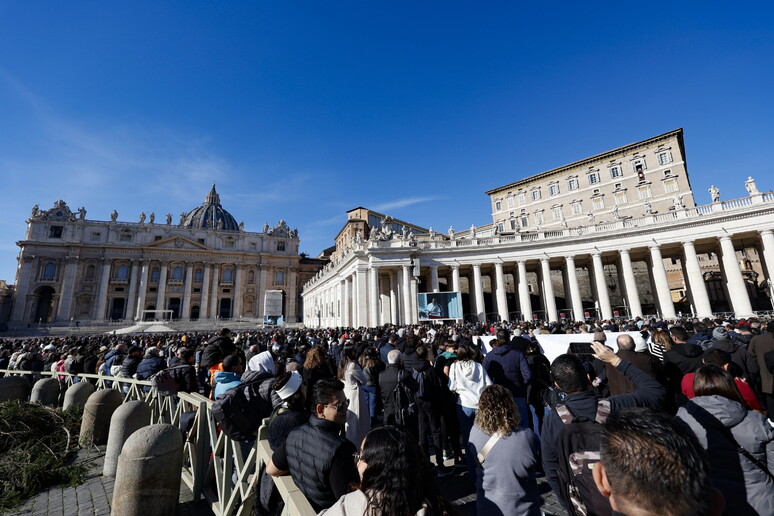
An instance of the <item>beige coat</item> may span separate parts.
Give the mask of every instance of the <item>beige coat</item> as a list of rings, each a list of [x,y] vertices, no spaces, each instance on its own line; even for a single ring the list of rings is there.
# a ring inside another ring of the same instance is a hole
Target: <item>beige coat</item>
[[[371,512],[366,513],[367,507],[367,499],[362,490],[357,490],[341,497],[334,505],[327,509],[321,511],[318,515],[333,516],[369,516]],[[427,511],[423,508],[417,512],[415,516],[425,516]]]

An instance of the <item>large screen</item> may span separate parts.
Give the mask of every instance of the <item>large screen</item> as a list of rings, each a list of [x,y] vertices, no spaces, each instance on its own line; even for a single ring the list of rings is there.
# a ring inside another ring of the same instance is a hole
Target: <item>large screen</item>
[[[417,301],[419,317],[419,321],[454,319],[462,319],[462,300],[460,292],[433,292],[431,293],[419,293]]]

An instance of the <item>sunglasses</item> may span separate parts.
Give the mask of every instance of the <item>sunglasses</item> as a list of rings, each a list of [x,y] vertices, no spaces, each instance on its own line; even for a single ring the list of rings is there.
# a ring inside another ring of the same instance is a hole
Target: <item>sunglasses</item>
[[[335,404],[331,405],[325,405],[332,408],[335,408],[337,412],[342,412],[348,409],[348,408],[350,404],[350,400],[349,399],[345,399],[341,401],[340,401]]]

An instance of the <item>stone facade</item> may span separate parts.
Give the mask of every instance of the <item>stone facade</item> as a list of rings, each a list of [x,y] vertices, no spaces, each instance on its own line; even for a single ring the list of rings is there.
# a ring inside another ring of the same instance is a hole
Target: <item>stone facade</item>
[[[249,232],[224,209],[213,184],[203,204],[180,216],[176,225],[170,213],[158,222],[154,214],[141,213],[137,222],[118,221],[118,212],[113,211],[109,221],[87,219],[84,207],[73,213],[64,201],[57,201],[51,209],[41,211],[36,205],[28,221],[25,239],[20,241],[14,306],[11,319],[14,323],[79,321],[136,320],[143,318],[146,310],[167,310],[166,316],[184,320],[250,318],[263,319],[264,291],[283,290],[285,321],[296,322],[301,311],[300,286],[316,273],[325,262],[300,256],[298,232],[281,220],[275,227],[264,225],[262,232]]]
[[[532,176],[485,192],[490,197],[493,222],[501,234],[544,229],[564,229],[666,213],[695,206],[686,166],[682,128],[647,140],[628,145]]]

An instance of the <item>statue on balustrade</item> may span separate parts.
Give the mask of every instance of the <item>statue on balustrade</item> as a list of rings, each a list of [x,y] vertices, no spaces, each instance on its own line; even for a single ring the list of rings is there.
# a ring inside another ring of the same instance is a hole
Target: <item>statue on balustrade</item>
[[[144,211],[140,213],[139,222],[141,224],[144,224],[146,219],[146,215]]]
[[[759,193],[755,180],[750,176],[748,176],[748,178],[745,182],[745,186],[747,190],[750,195],[757,194]]]
[[[78,210],[79,216],[79,220],[84,220],[86,215],[86,211],[85,207],[80,207]]]
[[[166,219],[166,223],[167,225],[171,225],[172,221],[172,214],[170,213],[168,213],[165,215]]]
[[[111,221],[113,222],[117,221],[118,213],[116,210],[113,210],[110,217]]]
[[[454,240],[454,234],[455,234],[453,226],[450,226],[448,231],[448,235],[450,240]]]
[[[155,212],[151,212],[150,216],[149,217],[149,223],[152,224],[154,223],[155,219]]]
[[[712,184],[711,186],[708,190],[711,196],[713,204],[714,203],[716,203],[720,201],[720,190]]]

